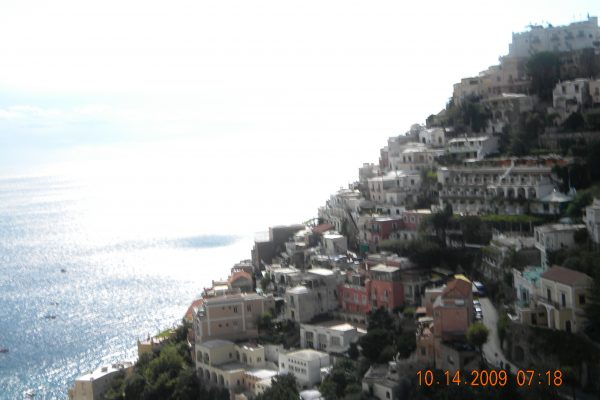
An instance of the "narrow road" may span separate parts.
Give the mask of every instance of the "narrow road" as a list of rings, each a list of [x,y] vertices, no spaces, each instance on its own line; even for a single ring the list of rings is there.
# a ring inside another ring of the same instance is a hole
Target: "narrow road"
[[[509,365],[512,372],[514,373],[518,368],[507,360],[502,351],[496,327],[498,318],[498,314],[496,309],[489,299],[483,296],[480,300],[482,311],[484,325],[488,328],[489,332],[488,340],[483,347],[483,352],[491,367],[492,366],[500,367],[500,362],[504,366]]]

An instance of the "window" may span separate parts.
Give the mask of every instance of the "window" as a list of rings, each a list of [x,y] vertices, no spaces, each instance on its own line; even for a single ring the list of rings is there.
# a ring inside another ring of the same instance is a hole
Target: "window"
[[[551,291],[548,287],[547,289],[547,299],[548,301],[552,301]]]
[[[390,396],[390,392],[388,391],[386,391],[386,398],[388,398],[389,400]]]
[[[238,307],[236,306],[233,307],[233,312],[236,313],[238,312]]]
[[[251,304],[248,304],[247,307],[247,311],[250,312],[251,312],[252,308],[251,309]]]
[[[586,304],[586,300],[585,295],[581,294],[579,296],[579,303],[580,305],[584,305]]]
[[[566,297],[565,293],[562,293],[561,291],[561,303],[562,307],[565,307],[566,305]]]

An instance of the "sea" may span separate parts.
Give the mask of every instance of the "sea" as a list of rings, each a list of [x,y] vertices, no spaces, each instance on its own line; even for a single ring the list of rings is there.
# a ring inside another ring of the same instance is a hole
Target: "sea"
[[[8,353],[0,354],[0,399],[22,399],[25,391],[33,389],[39,399],[65,399],[69,388],[77,376],[104,364],[135,357],[136,341],[175,325],[181,320],[188,306],[212,280],[224,277],[235,261],[250,257],[251,237],[233,234],[195,234],[185,220],[179,222],[179,229],[164,229],[150,223],[142,223],[144,218],[158,218],[151,213],[136,216],[141,226],[132,227],[126,209],[100,204],[82,181],[53,177],[28,177],[0,179],[0,346],[9,349]]]
[[[232,146],[230,137],[199,142],[113,145],[89,150],[80,147],[68,161],[37,168],[19,168],[0,176],[0,348],[9,348],[9,353],[0,353],[0,399],[23,399],[25,391],[34,390],[36,399],[66,399],[76,377],[106,364],[135,357],[137,340],[156,334],[179,323],[191,302],[216,280],[226,278],[235,262],[250,258],[255,235],[273,225],[299,223],[315,217],[329,195],[355,178],[365,143],[349,141],[345,151],[327,152],[327,157],[317,157],[320,151],[304,137],[263,140],[271,147],[258,152],[249,151],[256,138],[246,138],[242,145]],[[321,141],[323,148],[337,148],[332,138],[332,143]]]

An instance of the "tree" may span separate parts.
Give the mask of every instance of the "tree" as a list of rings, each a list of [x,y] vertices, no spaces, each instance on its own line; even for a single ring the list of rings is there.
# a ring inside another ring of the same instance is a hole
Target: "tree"
[[[296,378],[293,374],[282,374],[284,375],[279,375],[272,378],[272,385],[261,394],[256,397],[256,400],[271,400],[294,399],[298,399],[299,395]]]
[[[146,384],[146,381],[144,377],[138,373],[134,373],[125,380],[123,391],[125,399],[137,399],[142,398]]]
[[[560,79],[560,61],[556,53],[550,52],[540,52],[531,56],[527,62],[526,67],[528,74],[531,78],[531,88],[534,94],[537,94],[542,101],[552,101],[552,92],[556,84]]]
[[[488,328],[484,324],[480,322],[476,322],[470,326],[467,332],[467,339],[471,344],[479,349],[480,355],[482,352],[482,347],[487,341],[489,333]]]
[[[570,114],[567,118],[563,123],[563,127],[565,131],[570,132],[582,131],[585,127],[585,122],[584,118],[582,114],[578,112],[573,112],[575,113]]]
[[[355,344],[354,342],[350,344],[348,352],[348,355],[350,359],[354,360],[358,359],[358,358],[360,354],[356,342]]]
[[[393,333],[389,330],[381,329],[369,329],[366,335],[362,336],[359,341],[364,356],[371,362],[377,362],[379,359],[381,354],[385,347],[393,343]]]

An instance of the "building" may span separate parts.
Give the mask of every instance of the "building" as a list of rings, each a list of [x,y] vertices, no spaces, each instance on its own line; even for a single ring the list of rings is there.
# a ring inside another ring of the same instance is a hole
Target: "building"
[[[564,249],[572,248],[576,246],[575,237],[575,233],[580,230],[586,229],[586,226],[582,224],[546,224],[534,228],[535,247],[541,252],[541,265],[547,268],[549,264],[548,255],[549,252]]]
[[[487,156],[498,152],[498,139],[494,136],[477,136],[473,137],[460,137],[449,140],[446,146],[446,154],[454,159],[468,159],[481,160]]]
[[[438,168],[438,181],[442,186],[439,195],[440,206],[444,208],[449,204],[455,213],[478,214],[486,213],[521,214],[526,213],[528,205],[534,202],[539,202],[555,190],[554,182],[557,178],[552,175],[552,166],[557,165],[566,165],[566,160],[557,156],[548,156],[544,158],[533,157],[488,159],[481,161],[468,161],[458,165]]]
[[[302,348],[310,348],[330,353],[344,354],[348,351],[350,344],[355,342],[359,339],[359,334],[356,327],[346,322],[333,320],[320,323],[312,324],[301,324],[300,329],[300,339]]]
[[[326,255],[331,256],[342,255],[346,254],[348,246],[346,237],[334,231],[330,231],[324,234],[323,233],[322,241],[323,249]]]
[[[252,276],[251,274],[245,271],[238,271],[233,273],[228,279],[228,286],[234,290],[243,293],[250,293],[254,292],[254,286]]]
[[[116,363],[109,365],[103,366],[87,374],[81,376],[76,379],[73,387],[69,389],[68,395],[70,400],[102,400],[105,392],[110,388],[114,378],[121,374],[129,375],[133,370],[134,363],[130,361]]]
[[[594,199],[592,204],[585,208],[584,220],[590,239],[596,244],[600,244],[600,199]]]
[[[588,300],[593,283],[593,279],[586,274],[558,266],[554,266],[546,270],[539,268],[533,268],[526,270],[520,275],[515,271],[515,288],[517,292],[517,308],[521,322],[530,325],[576,333],[582,330],[585,324],[585,315],[584,308]]]
[[[373,177],[368,179],[369,200],[378,203],[390,203],[400,205],[414,202],[421,184],[421,175],[418,171],[404,170],[393,170],[382,176]]]
[[[536,326],[547,324],[545,319],[546,314],[545,310],[538,310],[535,303],[540,289],[540,278],[545,269],[539,266],[527,266],[521,271],[517,269],[513,269],[513,284],[515,291],[516,299],[515,304],[515,308],[519,321],[524,324]]]
[[[196,310],[194,321],[195,342],[199,344],[212,339],[245,340],[258,337],[258,331],[257,322],[260,315],[267,311],[275,310],[275,302],[272,296],[263,296],[256,294],[235,294],[209,298],[205,299]]]
[[[371,244],[377,244],[381,241],[386,240],[398,235],[403,226],[403,220],[401,215],[394,215],[390,216],[386,215],[371,215],[362,219],[360,228],[362,241]]]
[[[438,369],[444,369],[452,372],[461,369],[477,368],[479,359],[474,348],[466,342],[466,335],[468,328],[473,321],[473,309],[472,284],[464,278],[454,278],[442,287],[426,288],[423,300],[425,315],[418,318],[416,337],[417,347],[416,357],[420,361]]]
[[[403,286],[401,280],[400,268],[381,264],[369,269],[370,283],[369,300],[372,309],[384,308],[390,311],[400,307],[404,304],[404,297]]]
[[[527,58],[536,53],[544,51],[555,52],[568,52],[576,50],[591,48],[600,51],[600,30],[598,27],[598,17],[588,17],[587,20],[575,22],[565,26],[559,26],[555,27],[549,24],[546,28],[539,25],[531,25],[529,31],[517,33],[513,33],[512,42],[509,46],[509,56],[523,58]]]
[[[589,79],[580,78],[570,81],[558,82],[553,91],[553,105],[548,114],[557,114],[556,124],[561,124],[572,114],[576,112],[581,112],[585,108],[591,104],[589,85]]]
[[[195,352],[196,368],[198,376],[207,384],[220,386],[229,389],[244,389],[254,390],[256,382],[255,378],[261,377],[264,379],[268,379],[277,374],[276,370],[265,373],[255,374],[251,373],[249,379],[247,375],[249,371],[263,370],[267,371],[265,350],[262,346],[250,343],[236,344],[228,340],[214,339],[195,345]]]
[[[464,339],[468,328],[473,321],[473,309],[472,284],[466,280],[460,279],[453,279],[446,284],[442,291],[440,296],[435,299],[433,303],[433,314],[434,336],[447,340]]]
[[[387,400],[401,400],[406,399],[413,385],[411,380],[417,376],[417,371],[423,371],[427,368],[427,364],[410,360],[398,360],[396,361],[391,361],[387,364],[373,364],[365,374],[362,380],[362,390],[370,399]]]
[[[336,289],[342,278],[338,273],[328,269],[320,268],[312,268],[301,274],[292,274],[288,276],[288,282],[294,285],[287,288],[284,295],[285,305],[285,318],[301,323],[308,322],[316,316],[322,314],[335,310],[338,306],[337,295]]]
[[[252,264],[256,270],[260,270],[263,265],[266,264],[271,263],[274,257],[282,251],[285,242],[297,232],[304,229],[306,227],[300,223],[295,225],[270,227],[268,233],[264,232],[256,235],[254,242],[254,246],[252,250]]]
[[[540,265],[540,251],[535,247],[535,238],[527,236],[510,236],[499,234],[495,234],[492,238],[489,245],[482,248],[482,261],[481,266],[483,275],[489,280],[494,281],[501,281],[506,274],[512,274],[512,268],[516,266],[535,265]]]
[[[521,113],[532,111],[535,103],[533,97],[520,93],[500,93],[502,94],[489,97],[481,101],[482,105],[488,109],[490,113],[490,118],[486,129],[486,133],[491,134],[501,134],[506,126],[514,126],[518,124]]]
[[[590,80],[588,85],[589,89],[589,97],[591,100],[591,106],[595,108],[600,107],[600,79],[595,79],[597,80]]]
[[[442,147],[446,144],[446,140],[445,133],[444,129],[439,127],[430,128],[421,130],[418,134],[419,141],[423,144],[433,147]]]
[[[279,369],[280,373],[290,373],[294,375],[301,386],[312,386],[321,382],[321,369],[330,366],[330,358],[327,353],[311,349],[302,349],[279,354]]]

